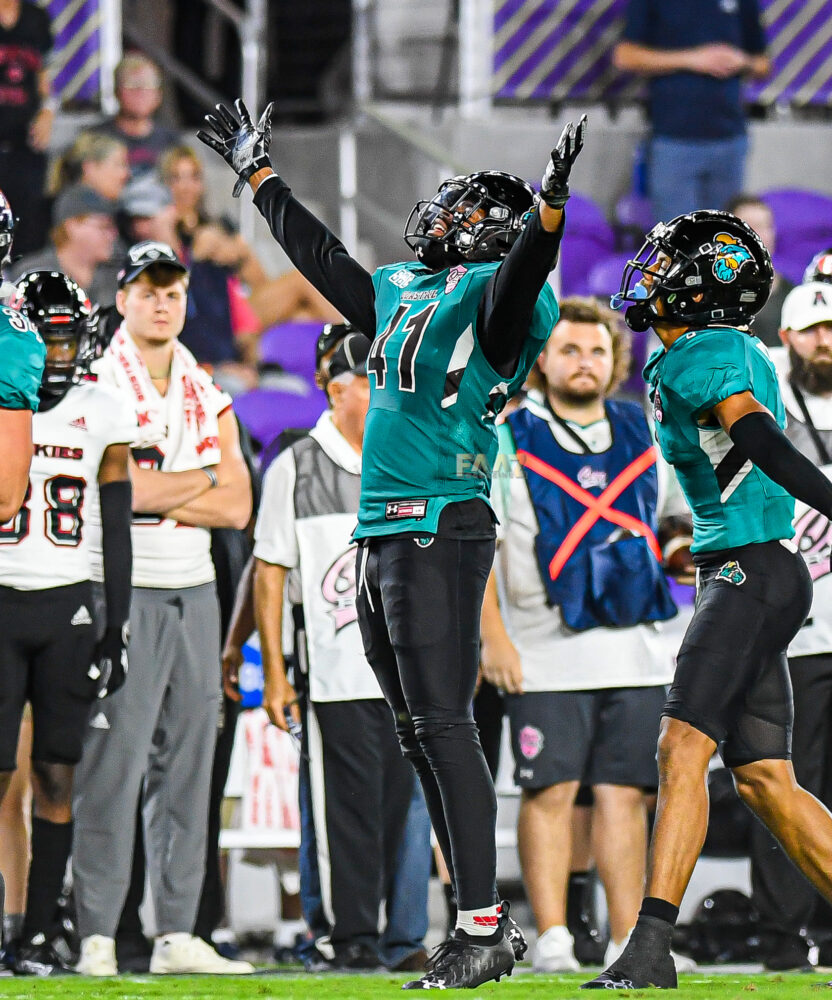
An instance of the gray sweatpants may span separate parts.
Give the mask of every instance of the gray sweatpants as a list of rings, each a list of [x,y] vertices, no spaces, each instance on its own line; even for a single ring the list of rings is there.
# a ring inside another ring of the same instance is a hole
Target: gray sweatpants
[[[214,583],[180,590],[134,588],[131,606],[127,680],[121,691],[93,706],[82,759],[75,774],[73,872],[79,932],[83,938],[95,934],[114,937],[130,881],[137,804],[143,788],[147,863],[158,933],[192,932],[204,876],[208,806],[220,697],[219,611]]]

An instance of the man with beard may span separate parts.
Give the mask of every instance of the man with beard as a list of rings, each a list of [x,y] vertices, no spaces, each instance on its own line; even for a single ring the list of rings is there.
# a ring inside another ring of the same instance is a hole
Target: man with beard
[[[659,489],[656,451],[641,406],[606,398],[626,374],[629,360],[628,338],[609,313],[590,300],[574,298],[560,303],[560,316],[538,360],[543,391],[533,390],[501,427],[500,457],[492,496],[503,528],[495,565],[486,590],[482,626],[484,674],[489,681],[505,691],[516,765],[515,780],[523,791],[518,822],[518,844],[523,876],[539,934],[533,968],[542,973],[577,971],[572,938],[566,926],[566,888],[570,870],[572,813],[578,788],[589,785],[594,792],[593,853],[607,897],[611,934],[605,962],[615,960],[637,919],[645,877],[647,823],[644,790],[658,787],[655,742],[672,666],[657,623],[676,614],[661,567],[662,553],[657,542]]]
[[[795,538],[815,583],[811,615],[789,645],[788,662],[794,696],[794,726],[792,736],[792,761],[797,781],[827,806],[832,806],[832,774],[828,765],[832,757],[832,630],[832,576],[830,569],[832,526],[829,519],[798,500],[795,513]],[[793,444],[828,476],[832,476],[832,284],[810,281],[795,288],[786,298],[782,311],[780,337],[788,351],[788,360],[778,366],[780,387],[788,418],[786,433]],[[822,898],[792,864],[780,846],[762,824],[752,824],[752,896],[769,933],[763,935],[766,967],[777,970],[808,965],[808,942],[800,932],[810,926]],[[829,962],[826,954],[821,964]]]

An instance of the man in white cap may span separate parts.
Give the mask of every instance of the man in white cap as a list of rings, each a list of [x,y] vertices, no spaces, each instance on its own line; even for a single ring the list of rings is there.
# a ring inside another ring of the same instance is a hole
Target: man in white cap
[[[832,524],[826,517],[796,500],[794,540],[806,560],[815,587],[811,613],[789,647],[789,667],[794,695],[793,764],[797,781],[829,807],[832,803],[832,780],[827,763],[832,755],[832,582],[830,555],[832,551]],[[793,289],[783,303],[779,336],[787,350],[775,352],[781,391],[788,416],[786,434],[795,446],[832,478],[832,283],[811,280]],[[809,945],[803,932],[811,923],[820,895],[797,870],[762,824],[752,824],[752,895],[766,926],[764,963],[772,970],[807,966]]]

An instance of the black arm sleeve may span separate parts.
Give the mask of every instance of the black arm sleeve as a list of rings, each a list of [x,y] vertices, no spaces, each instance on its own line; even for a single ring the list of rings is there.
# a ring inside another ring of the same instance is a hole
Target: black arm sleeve
[[[254,203],[267,222],[274,237],[287,254],[294,265],[327,300],[365,335],[372,339],[376,334],[375,295],[371,275],[349,254],[341,242],[293,196],[291,190],[281,177],[274,175],[261,183],[254,196]]]
[[[740,452],[772,480],[784,488],[794,497],[802,501],[832,520],[832,484],[809,459],[796,449],[781,430],[770,414],[757,411],[743,416],[732,425],[729,435]]]
[[[132,487],[128,480],[103,483],[99,488],[101,517],[104,582],[107,610],[107,629],[120,628],[128,620],[131,594],[132,551],[131,536],[132,506]]]
[[[535,210],[511,250],[486,287],[478,312],[478,338],[487,360],[501,374],[507,377],[513,375],[527,336],[534,309],[541,290],[556,262],[563,231],[563,222],[558,232],[550,233],[544,229],[540,220],[539,211]]]

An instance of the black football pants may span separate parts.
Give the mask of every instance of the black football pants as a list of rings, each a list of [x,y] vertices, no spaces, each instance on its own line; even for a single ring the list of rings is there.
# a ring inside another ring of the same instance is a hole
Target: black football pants
[[[496,901],[495,794],[473,717],[472,705],[479,664],[480,618],[485,586],[494,557],[494,540],[441,538],[417,539],[396,536],[370,540],[359,549],[357,567],[358,590],[357,607],[365,654],[396,717],[396,728],[403,755],[412,761],[422,784],[433,828],[451,874],[460,910],[486,908]]]

